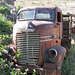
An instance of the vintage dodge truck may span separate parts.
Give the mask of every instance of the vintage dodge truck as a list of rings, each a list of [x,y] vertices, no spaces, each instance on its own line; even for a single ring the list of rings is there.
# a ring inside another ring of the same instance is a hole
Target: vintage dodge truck
[[[31,7],[21,8],[18,13],[17,15],[17,19],[16,23],[13,27],[13,45],[14,51],[19,50],[20,54],[21,52],[22,54],[18,60],[18,65],[15,67],[24,69],[28,68],[29,69],[28,73],[33,73],[33,69],[35,69],[37,74],[44,75],[61,75],[61,69],[63,61],[65,57],[66,53],[69,48],[70,44],[69,45],[70,40],[69,35],[69,22],[65,20],[66,21],[63,21],[63,17],[62,12],[58,7],[49,7],[44,6],[40,7]]]

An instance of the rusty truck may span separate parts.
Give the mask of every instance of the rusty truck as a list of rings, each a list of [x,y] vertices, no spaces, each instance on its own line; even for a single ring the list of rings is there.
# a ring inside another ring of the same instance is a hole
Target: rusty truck
[[[22,8],[18,11],[16,23],[13,27],[13,48],[15,52],[16,52],[18,49],[20,53],[22,53],[22,55],[20,55],[19,59],[17,59],[18,65],[15,66],[18,68],[24,69],[28,68],[29,69],[28,73],[33,73],[33,69],[37,70],[36,71],[36,74],[43,75],[61,75],[61,70],[63,62],[63,61],[70,46],[70,42],[69,29],[69,22],[68,20],[64,20],[63,22],[63,18],[62,11],[61,12],[60,8],[56,7],[49,7],[43,6],[39,6],[37,7],[28,7]]]

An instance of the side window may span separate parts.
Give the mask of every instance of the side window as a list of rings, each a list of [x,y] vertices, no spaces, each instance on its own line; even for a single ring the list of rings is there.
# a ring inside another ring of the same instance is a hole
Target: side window
[[[60,22],[61,22],[61,13],[59,11],[57,14],[57,21]]]

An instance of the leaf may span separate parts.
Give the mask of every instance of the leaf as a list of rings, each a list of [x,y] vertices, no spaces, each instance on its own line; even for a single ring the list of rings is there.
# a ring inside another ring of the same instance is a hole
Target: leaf
[[[15,75],[14,71],[13,73],[12,71],[12,75]]]
[[[2,61],[3,61],[2,57],[1,60]]]
[[[17,54],[19,51],[20,50],[17,50]]]

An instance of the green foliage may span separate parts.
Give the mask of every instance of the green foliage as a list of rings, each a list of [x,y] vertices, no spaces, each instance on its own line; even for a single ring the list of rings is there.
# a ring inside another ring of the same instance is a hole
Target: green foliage
[[[11,67],[14,65],[14,61],[13,63],[12,58],[15,56],[11,56],[11,60],[8,61],[8,59],[5,54],[3,54],[2,52],[4,48],[4,46],[2,44],[0,47],[0,53],[2,53],[2,57],[1,55],[0,58],[0,75],[27,75],[27,72],[30,70],[28,68],[24,70],[26,71],[22,72],[20,68],[16,69],[15,67]],[[31,75],[36,75],[35,72],[36,74],[36,70],[34,69],[33,69],[33,74]],[[19,50],[18,49],[16,55],[19,54]],[[6,45],[6,47],[7,47],[7,46]]]
[[[8,35],[12,34],[12,22],[11,21],[7,21],[7,18],[4,16],[9,15],[10,15],[10,9],[9,9],[6,7],[2,7],[4,6],[0,7],[0,35],[6,34],[10,34]]]
[[[0,20],[5,21],[7,21],[7,19],[4,14],[1,14],[0,12]]]
[[[33,69],[33,74],[31,75],[36,75],[36,71],[37,70]]]
[[[2,7],[4,6],[0,7],[0,13],[7,15],[10,15],[10,9],[6,7]]]
[[[4,7],[3,9],[4,13],[3,11],[4,14],[10,15],[10,9],[9,9],[6,7]]]
[[[15,58],[19,58],[20,57],[21,53],[19,52],[19,50],[17,50],[16,54],[11,56],[10,60],[8,60],[8,56],[7,56],[3,53],[3,51],[7,51],[5,49],[7,49],[8,52],[10,51],[8,51],[8,46],[6,46],[7,43],[6,42],[6,40],[4,40],[5,39],[7,38],[10,39],[10,37],[8,35],[0,35],[0,38],[2,38],[2,39],[0,39],[2,41],[2,43],[5,43],[2,45],[0,41],[0,75],[27,75],[28,70],[29,71],[28,67],[27,69],[25,69],[25,71],[23,73],[20,68],[16,69],[15,67],[12,67],[14,65],[14,62],[12,60],[15,57]],[[36,70],[35,69],[33,69],[33,74],[32,75],[36,75]],[[9,44],[9,41],[8,41],[8,44]],[[12,38],[12,37],[11,37]],[[3,39],[3,40],[2,40]]]
[[[11,68],[11,62],[7,62],[7,59],[3,60],[5,59],[0,58],[0,64],[1,62],[0,69],[0,75],[8,75],[6,74],[11,75],[11,70],[12,72],[13,68]]]
[[[20,8],[20,6],[19,4],[17,8],[16,6],[17,12]]]
[[[20,5],[19,4],[17,8],[16,6],[16,10],[19,11],[19,9],[23,6]]]
[[[64,62],[64,64],[62,68],[62,73],[60,74],[65,75],[75,75],[75,66],[74,68],[75,64],[75,43],[73,42],[72,41],[70,52],[68,52],[66,58]],[[71,37],[72,40],[75,40],[74,37],[75,39],[75,35],[74,33]]]
[[[19,52],[19,51],[18,49],[15,55],[15,57],[18,59],[21,57],[19,56],[23,54]]]
[[[10,45],[8,44],[12,43],[12,36],[6,35],[0,35],[0,44],[3,45]]]
[[[5,4],[5,2],[1,1],[0,4]]]
[[[4,52],[7,52],[9,54],[8,46],[6,46],[12,43],[12,36],[9,35],[12,34],[12,22],[11,21],[7,21],[7,18],[5,16],[10,14],[10,10],[7,7],[4,7],[2,6],[2,7],[0,7],[0,75],[27,75],[27,73],[30,70],[27,68],[27,69],[26,68],[24,72],[21,71],[21,69],[18,68],[17,71],[15,67],[11,67],[14,66],[15,63],[12,61],[14,58],[16,59],[17,58],[18,59],[20,57],[20,55],[22,55],[22,53],[19,52],[19,50],[17,50],[16,54],[14,53],[13,55],[11,55],[11,57],[7,56],[7,54],[5,54]],[[35,74],[35,71],[33,72],[33,75],[37,75]],[[17,10],[19,10],[20,7],[19,6]],[[1,4],[5,4],[2,2]],[[8,58],[10,58],[8,59]],[[14,54],[15,54],[15,55]]]
[[[11,34],[12,32],[12,22],[10,21],[5,22],[5,21],[0,20],[0,34]]]

